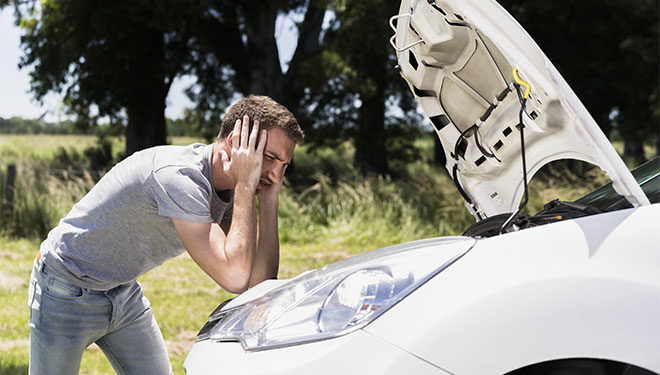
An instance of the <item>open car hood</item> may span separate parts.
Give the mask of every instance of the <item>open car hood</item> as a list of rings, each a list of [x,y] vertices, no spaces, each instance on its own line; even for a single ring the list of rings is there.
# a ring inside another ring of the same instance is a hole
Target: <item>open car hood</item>
[[[390,41],[397,52],[398,66],[420,106],[431,121],[444,149],[445,167],[456,183],[466,201],[466,206],[478,220],[498,214],[515,212],[524,193],[521,139],[519,123],[522,116],[527,179],[531,178],[542,166],[558,159],[577,159],[599,166],[612,180],[614,188],[634,206],[650,203],[609,141],[567,83],[532,39],[510,14],[493,0],[403,0],[398,15],[389,20],[396,33]]]

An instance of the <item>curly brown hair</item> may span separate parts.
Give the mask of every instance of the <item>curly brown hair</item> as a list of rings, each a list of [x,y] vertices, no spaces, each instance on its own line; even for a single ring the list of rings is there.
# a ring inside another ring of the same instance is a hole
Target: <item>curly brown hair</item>
[[[291,140],[298,144],[302,142],[304,138],[304,134],[293,114],[286,108],[268,96],[256,95],[251,95],[240,100],[229,108],[223,118],[220,130],[217,139],[220,140],[226,139],[233,129],[236,121],[247,115],[250,120],[250,130],[254,120],[259,120],[261,129],[269,129],[275,127],[280,127]]]

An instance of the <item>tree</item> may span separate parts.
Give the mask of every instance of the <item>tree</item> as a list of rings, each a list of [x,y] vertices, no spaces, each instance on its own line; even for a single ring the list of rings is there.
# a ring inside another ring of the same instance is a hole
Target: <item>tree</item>
[[[323,53],[309,63],[305,72],[310,89],[307,95],[307,107],[312,109],[307,117],[315,121],[311,133],[318,143],[330,143],[348,138],[354,140],[356,165],[363,176],[372,173],[385,175],[390,173],[389,163],[394,159],[410,158],[411,141],[422,120],[416,110],[417,106],[405,83],[395,68],[397,61],[389,41],[392,32],[388,23],[389,18],[397,13],[399,2],[394,0],[385,1],[369,0],[339,0],[331,2],[336,18],[324,38]]]
[[[0,134],[72,134],[75,130],[73,124],[69,119],[61,122],[47,122],[42,119],[25,119],[18,117],[14,117],[6,119],[0,117]]]
[[[388,152],[394,150],[397,155],[405,155],[410,146],[396,135],[413,130],[403,118],[419,120],[414,102],[404,83],[394,68],[396,61],[388,41],[391,32],[387,20],[398,10],[398,2],[390,0],[385,5],[377,1],[341,1],[301,0],[258,2],[254,1],[215,1],[209,16],[202,23],[193,70],[199,79],[187,92],[197,104],[197,110],[189,112],[189,120],[203,125],[204,135],[211,138],[219,117],[232,100],[236,92],[241,94],[260,93],[271,96],[292,110],[301,123],[307,135],[307,140],[315,144],[335,144],[350,139],[355,141],[357,166],[364,173],[388,174]],[[274,35],[276,18],[284,14],[292,14],[299,18],[297,46],[287,70],[283,71],[279,62],[277,45]],[[335,15],[334,22],[327,30],[322,30],[322,21],[329,7]],[[386,115],[388,107],[404,107],[404,116]]]
[[[657,0],[642,0],[631,2],[623,2],[615,0],[588,0],[568,3],[564,1],[519,0],[499,0],[501,4],[520,22],[568,81],[607,135],[615,128],[624,139],[624,157],[632,160],[635,165],[644,160],[643,143],[650,141],[659,142],[660,117],[658,92],[659,72],[659,31],[658,24],[659,4]]]
[[[319,52],[320,48],[319,42],[323,19],[327,6],[326,2],[319,0],[278,0],[265,2],[254,0],[234,0],[230,1],[213,1],[199,24],[191,72],[197,76],[197,83],[187,90],[188,96],[197,103],[196,110],[188,113],[188,119],[196,123],[206,137],[217,132],[218,119],[237,93],[242,95],[255,94],[269,95],[290,109],[295,115],[300,116],[299,105],[304,88],[299,69],[303,63]],[[275,26],[278,16],[292,13],[302,16],[302,20],[298,25],[297,47],[285,71],[280,65]]]
[[[209,139],[216,133],[220,116],[238,93],[244,95],[255,93],[270,95],[291,109],[301,121],[305,130],[319,143],[350,138],[355,139],[357,164],[362,172],[388,173],[387,160],[389,150],[405,151],[406,142],[392,141],[391,136],[406,131],[401,118],[387,114],[388,105],[402,107],[408,118],[416,118],[412,97],[394,69],[396,62],[388,42],[388,18],[397,12],[398,2],[391,0],[385,6],[376,1],[337,1],[333,3],[336,19],[327,42],[321,42],[322,24],[329,2],[321,0],[277,0],[264,3],[253,0],[200,0],[193,2],[170,0],[158,2],[115,2],[101,6],[98,0],[46,0],[39,8],[33,0],[30,11],[23,8],[19,15],[26,32],[22,39],[26,51],[21,66],[34,68],[32,88],[38,99],[50,91],[66,90],[66,103],[82,124],[107,115],[114,121],[127,121],[127,153],[165,141],[165,98],[173,79],[179,74],[195,75],[198,81],[186,91],[198,107],[187,115]],[[275,21],[282,13],[299,15],[297,47],[287,69],[281,69],[275,34]],[[323,100],[323,105],[315,105],[314,99]],[[95,105],[99,113],[89,110]]]
[[[31,68],[31,89],[37,99],[42,100],[47,93],[64,91],[64,101],[70,113],[76,115],[79,126],[93,126],[98,118],[106,116],[126,125],[126,156],[140,149],[166,143],[165,100],[175,76],[187,72],[191,57],[190,46],[197,20],[207,7],[206,1],[163,0],[159,1],[46,0],[38,2],[34,0],[24,4],[14,3],[18,22],[24,31],[20,41],[25,53],[20,62],[20,68]],[[8,0],[4,0],[0,5],[7,5]]]

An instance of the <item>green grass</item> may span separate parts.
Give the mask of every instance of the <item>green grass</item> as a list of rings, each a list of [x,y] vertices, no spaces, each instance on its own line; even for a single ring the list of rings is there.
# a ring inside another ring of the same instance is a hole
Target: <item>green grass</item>
[[[52,159],[62,149],[79,153],[97,144],[97,137],[85,135],[44,135],[46,134],[28,135],[0,134],[0,157],[3,164],[13,162],[17,159],[25,158]],[[124,148],[125,137],[114,137],[110,139],[112,146],[114,156],[117,158]],[[169,137],[169,143],[177,145],[189,144],[195,142],[203,142],[200,138],[186,137]]]
[[[23,240],[10,240],[4,236],[0,236],[0,307],[0,357],[0,374],[5,375],[27,373],[29,330],[27,326],[29,315],[27,304],[27,290],[32,261],[38,245],[35,241]]]
[[[191,258],[185,254],[167,262],[163,265],[140,278],[145,294],[150,301],[155,315],[167,344],[171,361],[175,374],[184,374],[183,362],[197,332],[206,320],[209,314],[218,304],[232,295],[223,290],[201,271]],[[27,326],[29,311],[27,305],[27,287],[33,259],[39,246],[38,240],[12,239],[5,236],[0,236],[0,331],[0,375],[27,374],[29,330]],[[280,277],[284,278],[294,276],[308,269],[316,268],[354,254],[366,251],[372,248],[350,246],[336,240],[337,244],[319,243],[300,245],[283,244],[281,251],[282,255],[280,270]],[[105,374],[114,372],[102,353],[95,345],[86,350],[82,361],[80,374]]]
[[[195,334],[215,306],[230,295],[214,284],[194,263],[189,257],[185,255],[174,259],[139,279],[144,285],[145,294],[150,300],[168,345],[173,365],[176,369],[175,374],[183,374],[182,363]],[[12,239],[0,235],[0,302],[3,306],[0,310],[0,374],[16,374],[27,373],[29,331],[27,324],[29,313],[26,303],[29,276],[33,260],[40,243],[36,240]],[[96,347],[90,347],[84,355],[80,374],[103,374],[112,373],[112,369],[100,350]]]

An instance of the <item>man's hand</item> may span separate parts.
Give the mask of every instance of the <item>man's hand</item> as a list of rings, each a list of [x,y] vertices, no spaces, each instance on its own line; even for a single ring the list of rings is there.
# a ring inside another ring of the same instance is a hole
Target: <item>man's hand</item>
[[[278,202],[278,195],[280,190],[282,186],[282,180],[278,181],[280,182],[269,184],[258,189],[256,193],[260,203],[260,205],[270,202]]]
[[[253,128],[248,138],[249,124],[249,118],[244,116],[243,121],[237,120],[232,135],[232,142],[231,157],[222,149],[221,156],[224,171],[233,181],[236,189],[246,188],[254,192],[258,186],[263,162],[263,153],[266,142],[267,134],[266,130],[261,130],[261,135],[259,138],[259,121],[254,121]]]

